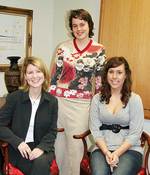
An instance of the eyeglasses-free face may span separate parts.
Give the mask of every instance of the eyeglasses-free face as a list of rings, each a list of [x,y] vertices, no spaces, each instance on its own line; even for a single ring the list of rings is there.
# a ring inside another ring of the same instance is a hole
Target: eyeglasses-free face
[[[42,85],[45,79],[44,74],[38,67],[31,64],[30,63],[27,67],[26,73],[25,75],[25,79],[30,87],[36,88],[37,87],[42,87]]]
[[[107,73],[107,80],[109,84],[112,89],[116,89],[121,90],[124,82],[126,78],[126,75],[125,68],[124,64],[123,64],[119,66],[114,68],[109,68],[108,72]]]
[[[89,26],[87,21],[78,19],[79,18],[72,18],[72,30],[74,35],[76,39],[81,40],[88,39],[89,37]]]

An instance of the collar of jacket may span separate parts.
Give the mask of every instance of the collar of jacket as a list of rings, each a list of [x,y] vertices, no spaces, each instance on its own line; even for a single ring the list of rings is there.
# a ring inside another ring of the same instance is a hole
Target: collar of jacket
[[[40,104],[44,102],[45,100],[50,101],[50,94],[47,92],[46,92],[43,90],[41,94],[41,97]],[[23,95],[22,93],[22,101],[23,103],[30,100],[29,95],[29,91],[22,91]]]

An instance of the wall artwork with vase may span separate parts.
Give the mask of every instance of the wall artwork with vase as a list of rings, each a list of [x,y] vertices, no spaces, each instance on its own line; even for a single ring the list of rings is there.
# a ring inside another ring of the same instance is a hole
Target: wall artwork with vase
[[[0,7],[0,20],[2,25],[0,27],[0,72],[4,72],[4,76],[6,87],[9,93],[13,92],[13,91],[17,90],[20,85],[20,72],[21,64],[24,58],[30,56],[31,56],[32,44],[32,27],[33,11],[28,9],[22,9],[13,7],[1,6]]]

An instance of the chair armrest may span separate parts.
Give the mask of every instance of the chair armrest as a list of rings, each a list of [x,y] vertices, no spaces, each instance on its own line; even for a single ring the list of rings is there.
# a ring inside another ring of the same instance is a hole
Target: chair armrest
[[[64,128],[57,128],[57,132],[64,132]]]
[[[4,141],[0,140],[0,147],[3,148],[7,147],[8,145],[8,143]]]
[[[73,135],[73,138],[76,139],[82,139],[83,144],[84,148],[83,160],[85,156],[86,158],[88,154],[88,149],[86,139],[87,136],[90,135],[91,131],[90,133],[90,130],[88,130],[82,133],[77,135]]]
[[[150,135],[144,131],[143,132],[141,138],[141,145],[143,141],[146,141],[149,146],[150,146]]]
[[[85,131],[85,132],[78,135],[73,135],[73,138],[78,139],[85,139],[85,137],[86,137],[91,133],[90,130],[89,130]]]

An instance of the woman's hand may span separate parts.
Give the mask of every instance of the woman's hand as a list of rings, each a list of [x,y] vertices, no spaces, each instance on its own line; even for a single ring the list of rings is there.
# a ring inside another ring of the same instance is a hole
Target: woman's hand
[[[109,165],[111,164],[112,158],[112,153],[109,151],[108,150],[105,154],[106,160]]]
[[[33,160],[37,158],[43,154],[44,152],[44,151],[38,148],[34,148],[30,154],[29,157],[30,160]]]
[[[18,149],[20,152],[23,158],[29,159],[30,153],[31,155],[31,149],[30,148],[25,142],[21,142],[18,147]]]
[[[113,152],[112,153],[112,157],[111,164],[109,164],[113,167],[116,167],[119,162],[119,156]]]
[[[119,157],[117,156],[118,155],[113,152],[112,153],[109,151],[107,151],[106,154],[105,153],[107,163],[112,167],[116,167],[119,162]]]

